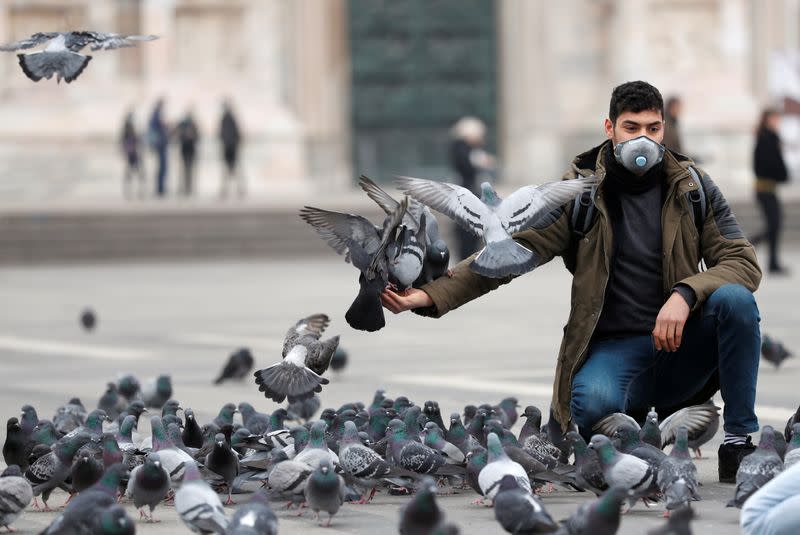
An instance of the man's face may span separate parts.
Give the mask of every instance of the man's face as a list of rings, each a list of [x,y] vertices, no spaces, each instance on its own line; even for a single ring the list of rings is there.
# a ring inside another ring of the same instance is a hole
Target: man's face
[[[664,122],[661,112],[657,110],[648,110],[634,113],[627,111],[619,115],[615,123],[612,123],[607,117],[604,124],[607,137],[612,140],[613,145],[644,135],[656,142],[660,144],[663,142],[664,132]]]

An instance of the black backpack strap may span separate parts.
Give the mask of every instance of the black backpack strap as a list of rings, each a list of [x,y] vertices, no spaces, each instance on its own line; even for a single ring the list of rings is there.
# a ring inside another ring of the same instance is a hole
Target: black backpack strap
[[[692,165],[688,169],[699,189],[687,192],[686,196],[692,209],[691,213],[699,237],[701,237],[704,224],[707,206],[707,202],[702,180],[701,176]]]
[[[590,190],[584,192],[580,195],[575,197],[574,202],[571,221],[572,232],[579,238],[583,238],[590,229],[593,223],[596,208],[595,207],[594,200],[597,188],[597,185],[593,185]]]

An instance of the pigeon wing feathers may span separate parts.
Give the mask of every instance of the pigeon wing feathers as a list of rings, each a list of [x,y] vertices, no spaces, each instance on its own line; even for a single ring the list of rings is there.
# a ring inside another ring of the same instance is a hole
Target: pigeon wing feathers
[[[363,190],[367,193],[368,197],[381,207],[387,214],[392,214],[400,205],[400,203],[373,181],[364,175],[360,175],[359,184]],[[423,204],[413,199],[410,199],[408,209],[402,223],[411,229],[416,230],[421,215],[425,209]]]
[[[348,241],[353,241],[358,243],[370,254],[378,250],[381,244],[380,229],[361,216],[342,213],[307,206],[300,210],[300,217],[314,228],[319,235],[324,240],[339,254],[345,254],[349,262]]]
[[[503,226],[510,235],[525,229],[533,222],[544,214],[548,213],[570,201],[580,194],[589,186],[597,182],[594,177],[571,180],[565,180],[546,183],[538,186],[526,186],[519,189],[502,201],[496,212]]]
[[[0,45],[0,51],[12,51],[29,49],[49,41],[60,35],[56,32],[38,32],[29,37],[29,38],[14,42],[9,43],[4,45]]]
[[[452,184],[408,177],[397,177],[396,181],[399,187],[416,200],[445,215],[456,221],[459,225],[480,237],[484,236],[484,221],[489,215],[489,209],[482,201],[466,188]]]
[[[137,42],[155,40],[159,36],[151,35],[133,35],[87,31],[67,33],[65,47],[74,52],[77,52],[90,45],[92,51],[106,50],[131,47],[137,46]]]
[[[604,435],[610,437],[621,427],[625,425],[629,425],[633,427],[637,430],[641,430],[639,424],[631,417],[623,413],[613,413],[603,418],[594,425],[593,430]]]
[[[662,444],[666,445],[675,441],[677,430],[682,426],[686,427],[690,435],[702,432],[719,413],[719,408],[713,405],[704,404],[694,406],[686,407],[677,411],[662,421],[659,426],[661,433]]]

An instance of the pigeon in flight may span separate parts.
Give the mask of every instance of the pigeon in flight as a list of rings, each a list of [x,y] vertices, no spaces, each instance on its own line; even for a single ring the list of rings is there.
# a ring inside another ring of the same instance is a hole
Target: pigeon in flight
[[[400,225],[408,207],[408,199],[404,198],[395,211],[386,217],[381,227],[377,227],[362,216],[335,212],[307,206],[300,211],[301,218],[315,228],[316,232],[339,254],[345,254],[345,262],[351,262],[361,272],[359,279],[360,291],[345,315],[348,324],[355,329],[371,332],[377,331],[386,325],[380,296],[388,284],[389,275],[388,271],[387,246],[395,244],[397,230]]]
[[[50,79],[55,73],[58,84],[63,78],[68,84],[76,79],[87,66],[92,56],[78,53],[89,45],[92,51],[105,50],[136,46],[137,42],[158,39],[156,35],[132,35],[86,31],[75,31],[73,32],[38,32],[26,39],[0,46],[0,51],[10,51],[25,50],[47,44],[44,50],[37,52],[17,54],[21,68],[27,77],[36,82],[44,78]]]
[[[502,199],[488,182],[482,183],[480,199],[466,188],[453,184],[408,177],[397,177],[396,182],[400,189],[416,200],[446,215],[470,232],[484,239],[486,244],[469,266],[473,271],[486,277],[499,278],[511,275],[521,275],[536,267],[537,258],[531,251],[515,241],[512,235],[533,225],[542,217],[571,200],[596,183],[596,176],[551,182],[537,186],[531,185],[518,189],[506,199]]]

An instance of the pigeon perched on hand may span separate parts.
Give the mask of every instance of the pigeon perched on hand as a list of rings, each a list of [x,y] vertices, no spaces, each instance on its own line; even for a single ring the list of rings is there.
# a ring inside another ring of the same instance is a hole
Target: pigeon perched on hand
[[[78,53],[89,45],[92,51],[105,50],[136,46],[138,42],[158,39],[156,35],[134,35],[85,31],[72,31],[70,32],[38,32],[26,39],[0,46],[0,51],[13,51],[30,49],[48,43],[44,50],[37,52],[17,54],[21,68],[27,77],[36,82],[44,78],[50,79],[55,73],[58,84],[63,78],[68,84],[76,79],[87,66],[92,56]]]
[[[534,225],[538,219],[566,203],[598,182],[595,176],[547,183],[539,186],[526,186],[517,190],[506,199],[502,199],[488,182],[482,183],[480,200],[468,189],[458,185],[408,177],[399,177],[395,180],[400,189],[416,200],[448,216],[465,229],[483,239],[486,245],[469,265],[471,269],[481,275],[494,278],[523,274],[537,266],[538,258],[533,252],[515,241],[511,235]]]
[[[283,360],[276,364],[255,372],[255,381],[265,396],[278,403],[288,398],[289,403],[313,397],[314,393],[322,391],[322,386],[329,383],[329,380],[321,376],[327,369],[339,342],[339,337],[335,336],[326,340],[320,340],[322,333],[330,322],[326,314],[316,314],[300,320],[288,331],[284,340]]]
[[[345,255],[345,262],[351,262],[360,271],[359,282],[360,288],[358,294],[345,315],[348,324],[355,329],[371,332],[381,329],[386,323],[380,298],[389,281],[387,249],[390,244],[394,244],[397,230],[400,225],[408,207],[408,199],[404,198],[396,210],[386,217],[381,227],[377,227],[362,216],[335,212],[307,206],[300,211],[301,218],[312,226],[316,231],[337,253]]]
[[[254,359],[249,349],[245,348],[241,348],[230,355],[224,367],[219,376],[215,379],[214,384],[220,384],[226,380],[240,380],[246,377],[254,365]]]

